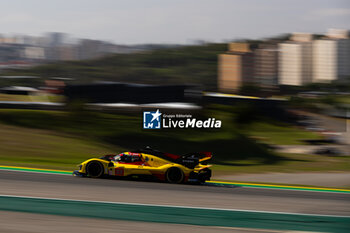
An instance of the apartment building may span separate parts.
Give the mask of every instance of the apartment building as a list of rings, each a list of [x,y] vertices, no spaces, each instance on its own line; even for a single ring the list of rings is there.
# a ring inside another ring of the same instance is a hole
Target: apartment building
[[[291,85],[298,86],[307,84],[312,82],[313,77],[312,74],[312,34],[296,33],[292,35],[291,40],[283,43],[279,43],[279,85]]]
[[[314,41],[313,46],[313,82],[326,83],[343,79],[350,76],[350,45],[349,32],[345,30],[339,30],[331,29],[328,33],[324,38]]]
[[[258,86],[266,88],[272,88],[278,84],[278,66],[279,52],[277,44],[269,43],[262,43],[264,44],[259,44],[258,48],[254,50],[254,63],[255,61],[254,70],[254,81]]]
[[[230,43],[228,46],[228,51],[224,54],[219,54],[218,69],[218,89],[223,92],[235,92],[240,89],[243,84],[254,82],[254,55],[253,50],[255,46],[247,43]]]

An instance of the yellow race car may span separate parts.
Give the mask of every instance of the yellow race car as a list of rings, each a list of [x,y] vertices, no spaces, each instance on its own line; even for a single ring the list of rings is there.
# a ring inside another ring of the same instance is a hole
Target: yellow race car
[[[162,152],[147,147],[144,149],[139,149],[134,151],[126,152],[116,155],[106,155],[100,158],[93,158],[83,162],[79,165],[79,170],[74,171],[72,175],[96,178],[107,176],[122,177],[150,177],[155,178],[161,181],[165,181],[171,183],[185,183],[189,182],[202,183],[210,179],[211,175],[210,165],[206,163],[212,158],[212,154],[209,152],[199,152],[186,154],[181,156]]]

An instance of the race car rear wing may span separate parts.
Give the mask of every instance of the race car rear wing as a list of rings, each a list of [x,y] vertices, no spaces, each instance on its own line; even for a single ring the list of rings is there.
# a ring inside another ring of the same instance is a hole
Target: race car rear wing
[[[199,162],[202,162],[211,160],[212,156],[212,153],[210,152],[199,152],[202,156],[199,160]]]
[[[196,153],[191,153],[181,156],[181,158],[177,160],[177,162],[187,167],[192,169],[198,165],[199,163],[208,162],[212,157],[212,153],[210,152],[194,152]]]

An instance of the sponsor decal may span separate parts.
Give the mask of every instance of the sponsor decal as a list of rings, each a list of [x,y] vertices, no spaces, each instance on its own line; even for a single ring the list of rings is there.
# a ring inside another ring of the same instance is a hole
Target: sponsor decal
[[[163,114],[159,110],[155,111],[147,111],[143,112],[143,129],[158,129],[165,128],[163,129],[180,128],[187,128],[210,129],[221,128],[222,124],[222,121],[214,118],[200,119],[194,117],[190,114]]]

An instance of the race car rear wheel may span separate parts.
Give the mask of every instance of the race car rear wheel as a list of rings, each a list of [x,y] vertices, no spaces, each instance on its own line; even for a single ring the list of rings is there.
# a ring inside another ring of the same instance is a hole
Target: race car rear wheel
[[[88,177],[97,178],[101,177],[104,173],[104,168],[102,164],[100,162],[96,161],[91,161],[93,162],[89,162],[86,167],[86,173]]]
[[[182,183],[184,179],[184,175],[181,169],[180,169],[176,167],[172,167],[168,169],[166,173],[166,181],[170,183]]]

